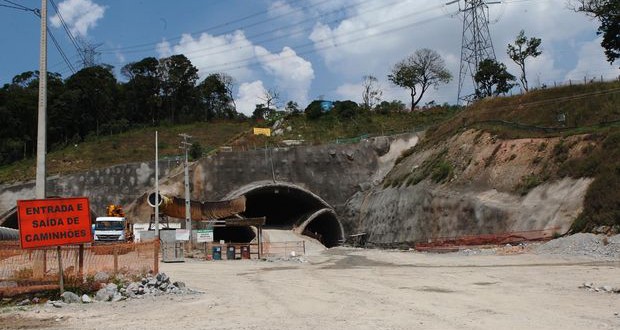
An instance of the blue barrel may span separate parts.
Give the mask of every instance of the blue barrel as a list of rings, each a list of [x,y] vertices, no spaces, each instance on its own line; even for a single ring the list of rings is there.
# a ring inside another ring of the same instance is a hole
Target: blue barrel
[[[212,251],[213,260],[220,260],[222,259],[221,250],[221,246],[213,246]]]
[[[235,260],[235,256],[236,252],[235,246],[231,245],[230,244],[227,248],[227,252],[226,254],[227,260]]]

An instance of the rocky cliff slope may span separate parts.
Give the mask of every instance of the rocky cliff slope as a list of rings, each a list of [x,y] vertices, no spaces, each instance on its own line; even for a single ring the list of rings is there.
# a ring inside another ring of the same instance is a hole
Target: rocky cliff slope
[[[566,233],[582,211],[584,198],[592,179],[588,178],[555,178],[548,174],[558,170],[563,162],[582,155],[592,147],[587,136],[575,136],[564,138],[501,139],[477,130],[467,130],[435,145],[422,147],[418,146],[404,152],[391,170],[381,181],[375,180],[373,187],[354,195],[347,203],[345,221],[355,223],[355,231],[368,233],[368,241],[381,244],[422,242],[441,238],[488,234],[517,233],[521,235],[548,236]]]

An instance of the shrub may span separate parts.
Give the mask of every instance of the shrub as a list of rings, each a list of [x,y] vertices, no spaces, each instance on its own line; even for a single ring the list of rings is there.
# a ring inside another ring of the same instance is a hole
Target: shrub
[[[444,160],[440,160],[434,168],[431,174],[431,178],[434,182],[438,183],[443,182],[450,179],[452,176],[453,172],[453,168],[451,164]]]
[[[202,157],[203,153],[203,148],[200,143],[197,142],[193,142],[189,150],[189,158],[192,160],[196,160]]]

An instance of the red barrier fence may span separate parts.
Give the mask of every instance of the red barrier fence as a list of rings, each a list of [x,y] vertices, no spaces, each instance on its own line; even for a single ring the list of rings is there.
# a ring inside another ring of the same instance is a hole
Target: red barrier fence
[[[64,277],[69,280],[76,280],[81,283],[85,277],[91,276],[99,272],[105,272],[112,276],[120,274],[127,276],[145,274],[150,271],[157,272],[159,265],[159,241],[139,243],[110,244],[91,246],[64,246],[61,250],[61,255]],[[0,242],[0,297],[9,296],[25,293],[58,288],[58,256],[56,248],[48,248],[25,250],[20,248],[19,242]]]
[[[428,242],[415,244],[415,249],[420,251],[441,250],[452,250],[456,249],[460,246],[491,245],[513,244],[528,241],[542,241],[552,239],[558,232],[560,228],[547,228],[549,229],[527,231],[493,234],[472,235],[456,237],[443,237],[430,239]]]

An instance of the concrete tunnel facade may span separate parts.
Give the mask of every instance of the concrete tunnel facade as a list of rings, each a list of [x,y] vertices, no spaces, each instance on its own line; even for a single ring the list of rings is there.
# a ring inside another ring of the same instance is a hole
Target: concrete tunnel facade
[[[230,199],[245,195],[246,199],[246,211],[242,214],[247,217],[266,217],[265,229],[289,229],[301,234],[317,239],[328,248],[344,243],[344,229],[332,206],[316,194],[300,186],[283,182],[262,182],[249,184],[228,194],[224,199]],[[217,228],[215,232],[216,239],[249,241],[253,238],[254,234],[242,228]]]

